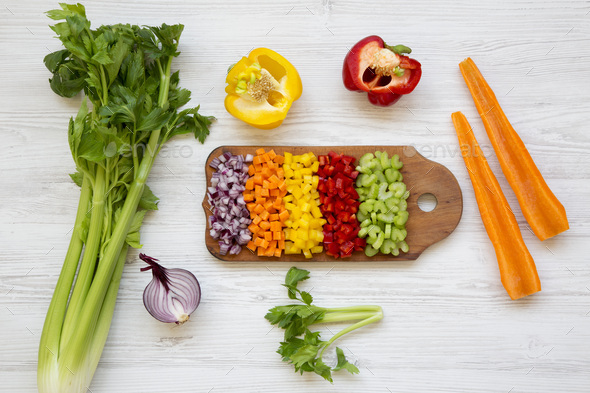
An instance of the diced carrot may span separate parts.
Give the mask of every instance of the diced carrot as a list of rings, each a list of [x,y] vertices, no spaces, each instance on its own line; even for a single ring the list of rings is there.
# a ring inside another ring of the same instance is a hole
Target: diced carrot
[[[273,170],[267,167],[268,168],[263,168],[261,173],[263,177],[267,179],[271,177],[273,174]]]
[[[262,148],[256,150],[256,154],[248,172],[250,177],[246,183],[246,189],[243,196],[249,210],[252,222],[249,228],[255,229],[254,238],[250,245],[250,249],[257,251],[257,255],[272,256],[281,256],[285,246],[285,238],[282,222],[288,220],[289,214],[284,205],[283,198],[287,193],[287,188],[284,179],[284,171],[282,167],[284,157],[275,153],[274,149],[267,152]]]
[[[275,200],[274,199],[273,207],[279,210],[282,205],[282,197],[278,196],[277,196]]]
[[[280,222],[278,221],[272,221],[271,219],[271,228],[270,226],[271,231],[276,232],[281,232],[282,230],[282,226]]]
[[[252,251],[255,251],[257,246],[256,245],[253,241],[249,241],[249,242],[246,247]]]
[[[285,209],[279,213],[279,220],[282,222],[284,222],[289,219],[289,214],[287,210]]]
[[[252,176],[252,179],[255,185],[262,185],[263,181],[263,179],[261,175],[259,174]]]
[[[272,208],[273,203],[270,199],[269,201],[265,202],[263,205],[266,211],[267,209],[267,211],[271,208]]]
[[[267,248],[264,253],[264,256],[270,257],[274,256],[274,251],[275,253],[276,247],[275,249]]]

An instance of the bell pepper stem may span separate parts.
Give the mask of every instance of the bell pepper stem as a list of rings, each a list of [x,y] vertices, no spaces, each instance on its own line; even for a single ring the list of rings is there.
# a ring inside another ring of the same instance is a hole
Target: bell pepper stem
[[[401,44],[393,46],[388,45],[384,43],[384,47],[399,55],[408,54],[412,52],[411,48]]]

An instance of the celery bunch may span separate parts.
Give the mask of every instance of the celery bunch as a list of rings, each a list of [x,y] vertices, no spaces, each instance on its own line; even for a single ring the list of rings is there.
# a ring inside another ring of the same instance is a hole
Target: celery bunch
[[[212,118],[199,115],[198,107],[178,110],[190,100],[190,91],[178,87],[179,74],[171,72],[172,59],[180,54],[177,49],[183,25],[148,27],[123,24],[101,26],[92,30],[82,5],[60,4],[61,8],[47,13],[50,18],[59,22],[51,27],[66,48],[50,54],[43,60],[52,75],[49,86],[60,96],[71,97],[83,91],[85,96],[76,117],[69,120],[68,140],[77,171],[71,178],[82,188],[72,237],[46,318],[39,347],[38,384],[39,392],[86,392],[99,361],[109,330],[128,247],[140,247],[139,230],[147,210],[157,210],[157,198],[145,184],[155,159],[163,144],[175,135],[193,133],[202,144],[208,134]]]

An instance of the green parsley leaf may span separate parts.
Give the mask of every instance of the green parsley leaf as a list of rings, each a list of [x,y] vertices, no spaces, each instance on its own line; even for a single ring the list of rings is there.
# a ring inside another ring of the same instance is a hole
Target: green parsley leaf
[[[157,202],[158,203],[159,202],[159,198],[153,194],[153,193],[150,188],[146,185],[144,187],[142,196],[139,203],[139,206],[144,209],[149,210],[158,210]]]
[[[336,348],[337,360],[337,365],[332,369],[335,371],[342,370],[340,369],[345,369],[351,373],[352,374],[358,374],[359,372],[358,368],[353,364],[349,363],[346,358],[342,349],[338,347]]]

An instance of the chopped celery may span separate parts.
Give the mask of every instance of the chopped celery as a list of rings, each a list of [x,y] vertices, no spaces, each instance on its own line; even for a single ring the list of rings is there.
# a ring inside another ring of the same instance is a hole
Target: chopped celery
[[[380,250],[376,249],[369,244],[368,244],[365,249],[365,255],[369,257],[372,257],[376,255],[379,251]]]
[[[359,165],[356,169],[361,172],[356,181],[357,190],[361,203],[357,216],[362,225],[358,236],[367,239],[366,256],[372,256],[380,252],[397,256],[400,252],[409,252],[409,246],[404,240],[407,235],[405,225],[409,217],[407,210],[407,199],[410,194],[403,182],[403,176],[399,170],[404,166],[398,155],[389,156],[387,152],[377,152],[364,154],[359,161]]]
[[[357,220],[360,222],[362,222],[368,219],[370,220],[370,218],[367,214],[360,211],[358,211],[357,214]]]
[[[376,240],[372,243],[372,245],[375,249],[379,249],[383,243],[383,242],[385,239],[384,233],[383,232],[379,232],[379,233]]]
[[[383,243],[380,248],[381,253],[386,254],[390,254],[396,245],[397,244],[390,239],[385,239]]]
[[[398,170],[402,168],[403,167],[403,163],[399,160],[399,156],[397,154],[391,157],[391,167]]]
[[[390,212],[388,213],[381,213],[377,215],[377,218],[378,220],[386,223],[389,224],[393,223],[396,217],[395,213]]]

